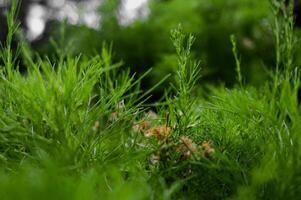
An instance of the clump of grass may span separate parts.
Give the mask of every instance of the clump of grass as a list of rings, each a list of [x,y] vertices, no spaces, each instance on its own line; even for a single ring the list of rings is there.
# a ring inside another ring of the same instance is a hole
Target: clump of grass
[[[104,199],[235,199],[297,199],[300,192],[300,141],[300,109],[297,98],[300,76],[298,70],[294,68],[293,56],[295,41],[293,31],[292,3],[288,8],[284,7],[284,1],[273,1],[275,15],[276,71],[272,76],[274,81],[265,82],[261,88],[244,85],[235,41],[232,36],[233,52],[235,57],[239,87],[228,89],[224,87],[210,87],[207,94],[199,93],[197,84],[200,74],[200,64],[193,59],[190,51],[195,38],[191,35],[186,35],[180,27],[170,33],[178,58],[178,67],[175,77],[175,84],[168,88],[165,97],[154,109],[158,112],[151,111],[143,102],[152,91],[141,92],[140,87],[141,79],[131,75],[120,63],[113,64],[111,49],[104,46],[101,55],[92,58],[80,57],[71,57],[67,53],[55,60],[45,58],[26,56],[27,70],[25,74],[19,73],[17,60],[19,54],[13,51],[10,45],[16,29],[14,20],[15,4],[7,19],[11,21],[7,43],[1,49],[1,58],[4,64],[0,76],[0,155],[1,171],[0,196],[6,199],[36,199],[42,196],[51,199],[94,199],[100,197]]]
[[[285,6],[285,1],[272,1],[272,8],[275,15],[274,27],[274,31],[276,47],[276,72],[273,76],[274,78],[270,96],[271,100],[270,109],[271,113],[270,118],[274,121],[273,138],[265,147],[265,153],[260,164],[253,170],[252,175],[251,184],[241,189],[240,194],[240,198],[250,199],[259,198],[265,199],[268,198],[278,199],[291,198],[298,198],[298,193],[300,193],[298,169],[300,168],[299,161],[300,153],[300,136],[298,132],[300,121],[300,109],[298,101],[298,90],[300,86],[300,77],[299,68],[294,66],[294,50],[296,42],[294,31],[293,1],[289,1],[288,6]]]

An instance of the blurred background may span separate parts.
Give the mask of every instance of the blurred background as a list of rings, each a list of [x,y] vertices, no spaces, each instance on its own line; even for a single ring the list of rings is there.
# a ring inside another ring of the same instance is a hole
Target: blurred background
[[[186,33],[194,33],[197,39],[193,47],[193,56],[201,61],[202,73],[200,84],[221,84],[231,87],[235,82],[235,64],[229,35],[234,34],[238,41],[238,47],[242,62],[242,72],[244,76],[244,82],[259,87],[268,77],[268,71],[274,67],[274,49],[271,25],[273,17],[268,0],[257,1],[251,0],[23,0],[20,5],[18,17],[26,40],[32,49],[41,55],[51,58],[55,58],[58,48],[63,49],[67,54],[91,57],[100,53],[104,42],[111,44],[115,61],[123,61],[126,66],[131,67],[132,72],[140,74],[153,67],[153,71],[143,83],[143,87],[147,88],[156,83],[166,75],[174,72],[177,66],[175,51],[169,38],[170,30],[177,27],[181,23]],[[1,16],[0,22],[1,32],[0,37],[2,43],[5,39],[6,30],[5,19],[5,10],[10,4],[10,0],[0,0]],[[161,95],[164,85],[157,89],[157,93]]]

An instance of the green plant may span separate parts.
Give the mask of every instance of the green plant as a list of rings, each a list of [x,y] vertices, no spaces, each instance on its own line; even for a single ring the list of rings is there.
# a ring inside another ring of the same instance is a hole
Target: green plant
[[[134,76],[119,63],[112,63],[112,47],[104,45],[99,55],[91,57],[77,56],[64,52],[53,60],[36,55],[34,59],[21,42],[17,52],[13,51],[10,44],[16,29],[13,14],[9,14],[11,36],[8,36],[8,42],[1,49],[1,59],[4,64],[0,77],[0,196],[5,199],[38,199],[42,196],[48,199],[232,199],[298,199],[300,192],[300,120],[300,108],[297,97],[300,78],[298,68],[294,68],[294,49],[296,42],[293,30],[292,6],[284,7],[284,1],[273,1],[273,10],[276,17],[274,27],[276,50],[276,69],[271,75],[271,80],[262,83],[262,87],[256,88],[245,83],[235,39],[231,38],[239,86],[231,89],[221,86],[204,85],[201,89],[196,87],[200,76],[200,64],[193,59],[192,48],[195,40],[193,36],[184,34],[181,26],[173,30],[170,35],[177,54],[177,69],[171,86],[165,86],[165,99],[150,105],[145,103],[152,92],[164,79],[156,84],[148,91],[143,91],[140,86],[142,80],[150,71],[140,77]],[[20,73],[16,60],[20,52],[26,56],[26,73]]]
[[[195,39],[193,35],[186,36],[183,31],[180,25],[178,28],[171,31],[171,38],[177,53],[178,68],[176,72],[175,83],[176,84],[171,86],[173,87],[175,92],[175,96],[174,100],[168,99],[170,106],[171,116],[176,118],[176,126],[180,133],[182,132],[186,132],[188,126],[194,123],[195,119],[192,119],[195,117],[194,112],[194,105],[195,101],[192,94],[195,86],[199,79],[200,73],[200,63],[191,59],[191,48]]]
[[[233,52],[236,64],[236,65],[237,80],[239,84],[241,87],[243,83],[242,82],[241,66],[241,62],[239,56],[238,58],[237,46],[236,39],[234,35],[231,35],[230,40],[231,38],[232,48],[232,52]]]

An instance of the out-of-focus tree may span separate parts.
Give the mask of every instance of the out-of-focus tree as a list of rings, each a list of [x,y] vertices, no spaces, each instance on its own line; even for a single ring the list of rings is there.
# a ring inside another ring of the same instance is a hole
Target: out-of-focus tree
[[[99,13],[101,17],[99,29],[92,29],[82,24],[72,25],[64,25],[66,32],[65,41],[60,45],[65,46],[70,44],[67,49],[71,54],[81,54],[85,55],[98,54],[102,47],[104,41],[113,44],[113,49],[115,60],[123,60],[127,65],[132,67],[132,71],[141,73],[151,67],[155,68],[148,80],[143,84],[150,85],[157,82],[167,74],[172,73],[177,65],[173,47],[170,41],[170,30],[176,27],[181,23],[185,31],[196,35],[198,39],[193,47],[193,56],[201,60],[203,81],[210,82],[221,82],[231,86],[235,80],[235,65],[229,36],[234,33],[238,40],[238,46],[242,59],[243,73],[246,81],[257,83],[266,77],[264,71],[264,63],[268,64],[272,63],[273,57],[273,38],[270,30],[268,18],[270,14],[268,1],[238,0],[225,1],[221,0],[150,0],[148,5],[150,11],[147,18],[139,18],[135,22],[123,25],[120,21],[123,0],[104,0],[100,6]],[[52,54],[55,50],[47,42],[43,48],[39,45],[38,50],[48,55]],[[61,28],[54,26],[52,30],[54,41],[60,41],[61,33]]]
[[[203,72],[203,80],[215,81],[219,80],[228,84],[232,84],[235,79],[235,65],[229,40],[229,36],[234,33],[238,38],[240,44],[239,49],[243,58],[244,73],[247,80],[254,81],[264,74],[263,63],[268,63],[272,62],[273,55],[272,51],[266,51],[272,48],[273,39],[269,27],[269,23],[267,19],[269,15],[269,6],[267,1],[239,0],[226,1],[222,0],[186,0],[185,3],[181,0],[163,0],[159,1],[150,1],[150,8],[151,12],[147,20],[139,20],[132,24],[127,26],[118,25],[117,21],[118,6],[114,5],[115,10],[111,9],[111,26],[105,26],[100,31],[100,39],[114,42],[114,51],[119,59],[123,59],[125,62],[134,67],[134,71],[144,71],[146,67],[155,67],[151,81],[156,82],[167,72],[172,72],[176,62],[173,49],[169,39],[169,31],[181,23],[186,31],[197,35],[197,40],[194,47],[194,56],[202,60]],[[263,56],[264,60],[260,60]]]
[[[132,23],[121,23],[121,11],[125,0],[102,0],[99,9],[100,22],[99,26],[91,28],[82,23],[75,23],[71,20],[67,23],[60,23],[50,20],[50,26],[46,25],[45,37],[41,37],[39,42],[34,42],[34,46],[39,52],[49,56],[56,52],[52,43],[46,41],[51,37],[63,47],[71,54],[80,54],[88,56],[94,54],[98,54],[101,50],[103,42],[112,43],[115,60],[123,60],[127,65],[132,67],[133,72],[145,72],[150,66],[154,69],[146,85],[155,83],[168,73],[173,72],[177,64],[175,54],[169,38],[170,30],[176,27],[181,23],[185,31],[196,35],[197,40],[193,48],[193,56],[201,60],[203,81],[215,82],[219,81],[231,86],[235,80],[235,65],[229,36],[234,33],[237,38],[239,52],[242,59],[242,72],[246,82],[257,83],[266,78],[265,66],[273,66],[273,36],[269,25],[270,11],[269,1],[238,0],[149,0],[148,6],[150,11],[147,17],[139,18]],[[51,10],[53,16],[62,8],[54,6],[48,1],[42,0],[32,2],[28,0],[23,7],[28,11],[28,5],[39,4]],[[296,4],[295,11],[300,8],[300,4]]]

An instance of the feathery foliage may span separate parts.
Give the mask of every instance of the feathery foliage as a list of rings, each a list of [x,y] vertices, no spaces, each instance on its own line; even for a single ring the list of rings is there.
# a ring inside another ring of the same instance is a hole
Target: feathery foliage
[[[234,37],[231,36],[239,86],[229,90],[225,87],[199,86],[198,81],[201,74],[199,62],[194,60],[191,51],[195,36],[184,34],[181,27],[173,30],[170,35],[177,54],[178,67],[173,76],[175,81],[166,91],[165,98],[152,106],[153,112],[145,101],[153,91],[141,91],[140,84],[146,74],[141,77],[132,76],[122,63],[112,63],[112,49],[104,45],[101,55],[90,58],[83,56],[74,57],[67,54],[60,54],[56,62],[39,56],[33,57],[21,45],[16,52],[12,50],[11,43],[18,27],[14,17],[16,7],[15,3],[8,15],[9,32],[7,41],[1,48],[0,101],[0,195],[2,199],[54,199],[236,199],[298,199],[300,194],[301,140],[300,131],[301,127],[300,107],[298,101],[298,89],[300,85],[299,69],[294,65],[294,48],[297,42],[294,36],[292,6],[284,7],[285,2],[273,0],[271,5],[275,16],[274,26],[276,61],[275,71],[271,73],[272,79],[263,83],[261,88],[244,85],[241,70],[243,66],[240,62]],[[18,58],[20,54],[27,55],[26,72],[22,73],[18,70]]]

